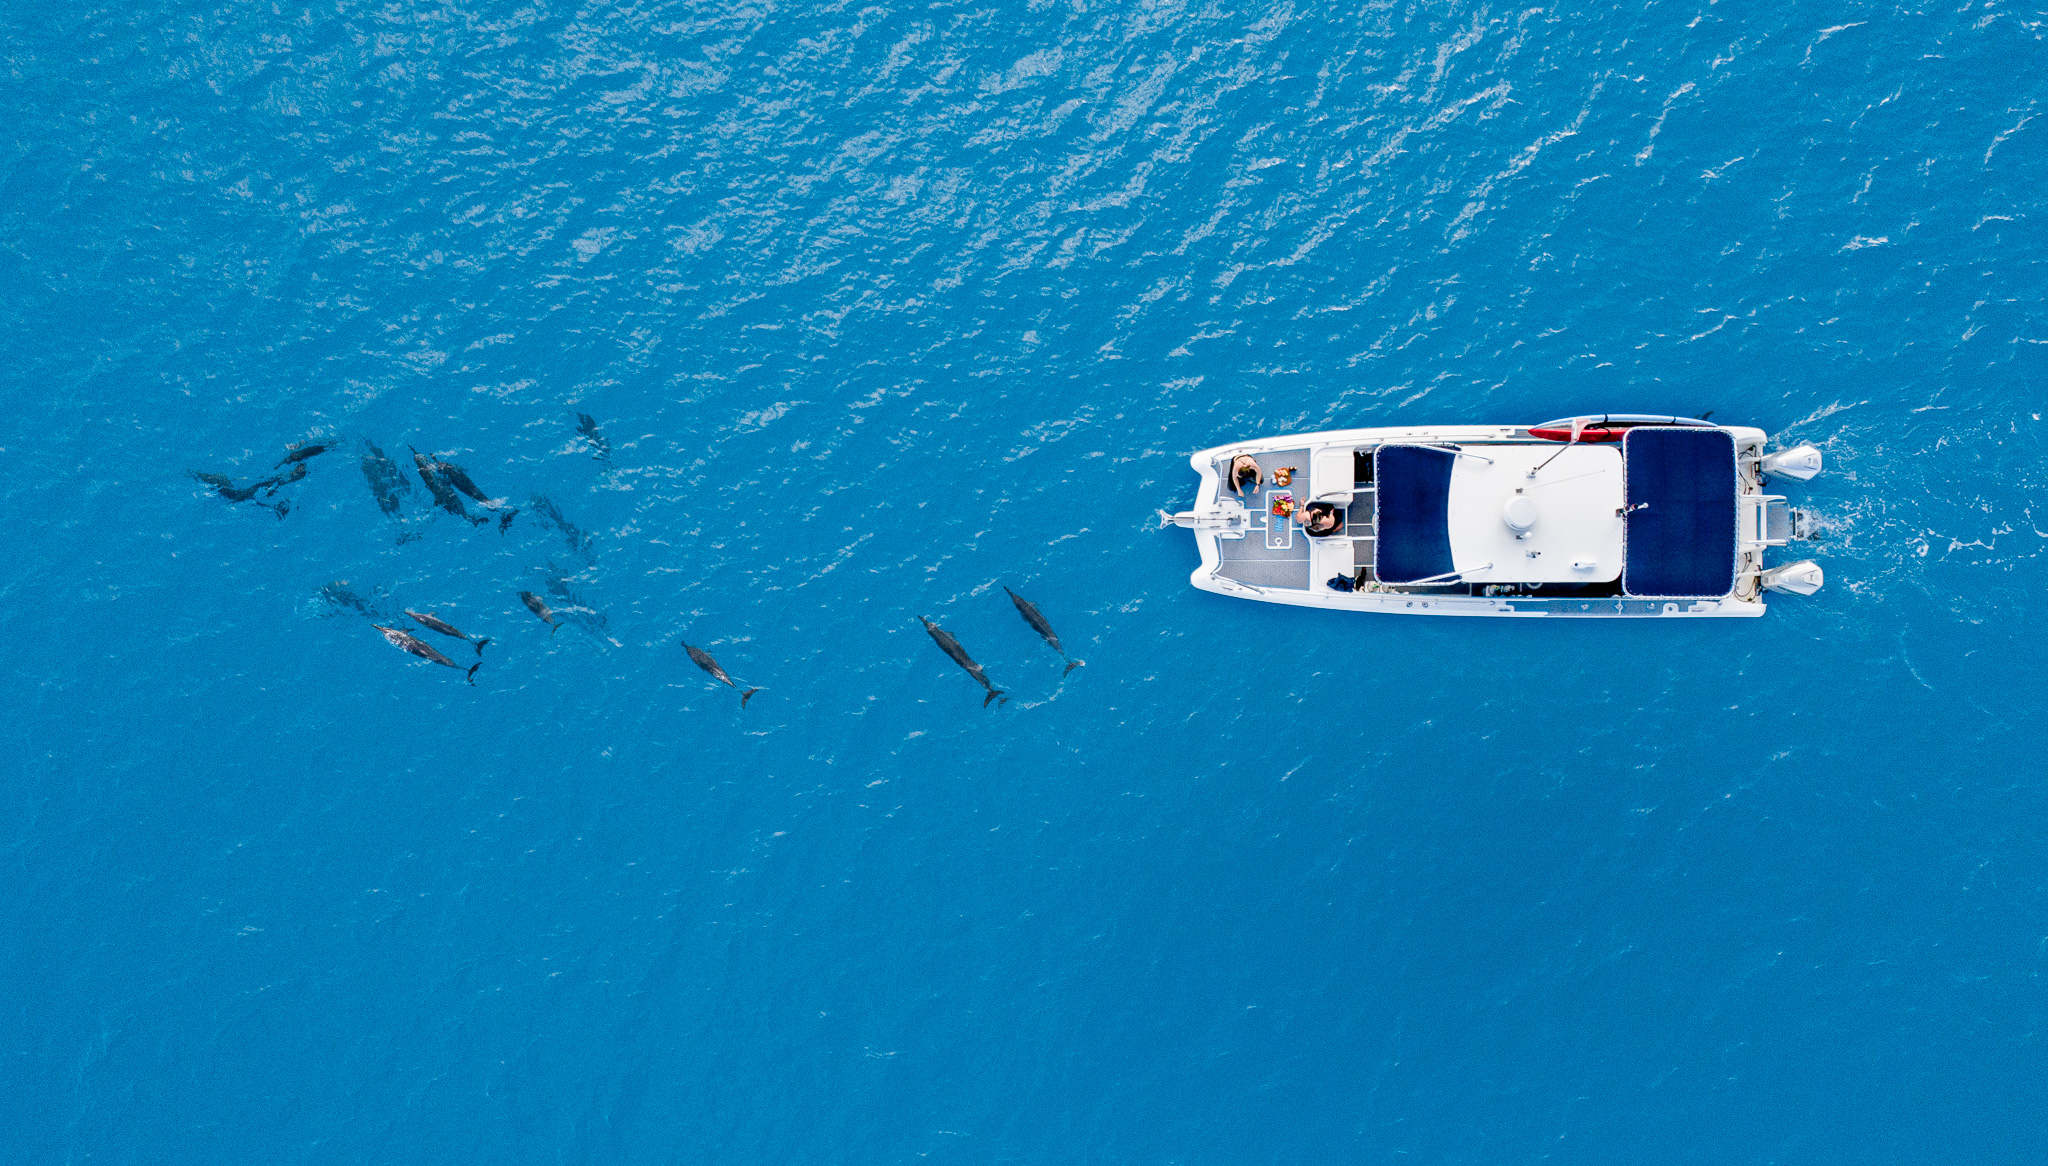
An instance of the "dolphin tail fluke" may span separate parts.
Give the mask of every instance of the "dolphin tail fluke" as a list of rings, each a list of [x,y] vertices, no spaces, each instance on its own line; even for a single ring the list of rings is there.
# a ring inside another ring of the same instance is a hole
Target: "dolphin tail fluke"
[[[551,636],[558,632],[561,625],[558,623],[552,623],[550,635]]]
[[[484,646],[491,642],[491,637],[484,637],[474,641],[475,652],[480,658]]]
[[[760,690],[759,686],[745,690],[741,695],[741,706],[743,710],[749,698]]]
[[[1085,661],[1081,660],[1069,660],[1062,674],[1063,678],[1075,669],[1085,665]]]
[[[984,700],[984,710],[988,707],[989,703],[1004,695],[1004,690],[996,690],[991,688]],[[1007,703],[1007,699],[1005,696],[1002,703]]]
[[[466,674],[466,678],[469,684],[474,685],[474,674],[480,667],[480,660],[479,663],[472,665],[468,670]]]

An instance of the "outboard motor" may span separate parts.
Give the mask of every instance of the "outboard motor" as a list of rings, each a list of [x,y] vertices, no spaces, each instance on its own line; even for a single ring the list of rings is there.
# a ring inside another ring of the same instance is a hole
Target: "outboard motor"
[[[1763,571],[1758,579],[1762,587],[1771,591],[1805,596],[1816,592],[1824,585],[1824,572],[1818,564],[1811,560],[1802,560]]]
[[[1759,468],[1763,473],[1779,477],[1804,481],[1813,479],[1822,469],[1822,452],[1810,443],[1803,442],[1796,446],[1767,455],[1759,463]]]

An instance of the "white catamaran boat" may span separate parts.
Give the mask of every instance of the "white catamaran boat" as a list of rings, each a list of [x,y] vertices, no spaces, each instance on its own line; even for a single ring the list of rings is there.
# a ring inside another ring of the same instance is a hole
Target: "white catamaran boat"
[[[1624,617],[1760,616],[1766,591],[1807,595],[1821,588],[1824,572],[1809,559],[1767,568],[1764,553],[1805,534],[1807,517],[1764,488],[1767,477],[1806,481],[1821,471],[1821,452],[1808,443],[1767,455],[1763,430],[1679,417],[1603,414],[1526,427],[1465,425],[1337,430],[1247,441],[1198,451],[1189,460],[1201,479],[1194,508],[1161,520],[1193,531],[1202,557],[1192,585],[1222,595],[1303,606],[1418,615]]]

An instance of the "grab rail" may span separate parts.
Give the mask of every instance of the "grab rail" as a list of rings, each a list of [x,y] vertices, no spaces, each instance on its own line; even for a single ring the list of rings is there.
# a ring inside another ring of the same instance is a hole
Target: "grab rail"
[[[1403,581],[1382,581],[1389,586],[1445,585],[1461,581],[1461,577],[1473,571],[1484,571],[1492,568],[1493,564],[1489,563],[1461,571],[1454,571],[1417,580]]]

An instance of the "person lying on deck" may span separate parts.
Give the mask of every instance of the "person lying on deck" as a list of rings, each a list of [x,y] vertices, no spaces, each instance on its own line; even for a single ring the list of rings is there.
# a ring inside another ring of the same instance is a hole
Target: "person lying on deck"
[[[1262,474],[1256,461],[1251,455],[1239,455],[1232,461],[1228,474],[1228,481],[1232,492],[1242,498],[1249,493],[1255,494],[1262,483]]]
[[[1342,520],[1333,504],[1325,502],[1310,502],[1303,508],[1298,516],[1306,534],[1312,537],[1325,537],[1337,534],[1342,528]]]

